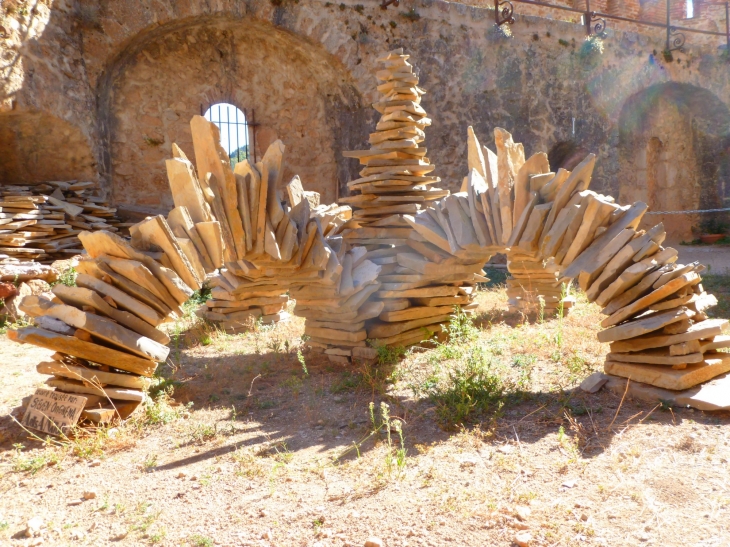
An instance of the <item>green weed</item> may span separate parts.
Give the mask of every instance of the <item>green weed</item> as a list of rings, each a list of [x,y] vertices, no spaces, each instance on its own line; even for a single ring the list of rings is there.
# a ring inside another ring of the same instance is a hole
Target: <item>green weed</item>
[[[301,365],[304,376],[307,377],[309,376],[308,370],[307,368],[305,359],[301,350],[302,349],[298,349],[297,352],[297,358],[299,362]]]
[[[214,547],[215,543],[212,539],[198,534],[196,534],[187,539],[188,543],[194,547]]]
[[[384,458],[384,469],[389,477],[395,472],[397,477],[401,477],[407,465],[407,450],[402,429],[402,423],[400,419],[391,417],[389,406],[386,402],[380,402],[379,417],[375,413],[375,404],[371,401],[368,408],[371,425],[371,431],[359,441],[346,449],[334,458],[335,462],[354,450],[360,458],[360,449],[364,443],[376,436],[385,436],[386,452]],[[398,435],[397,447],[393,437],[393,431]]]
[[[14,450],[13,461],[13,471],[27,473],[33,475],[42,469],[48,466],[57,464],[60,460],[60,456],[54,450],[37,451],[30,455],[23,453],[25,446],[19,442],[13,445]]]

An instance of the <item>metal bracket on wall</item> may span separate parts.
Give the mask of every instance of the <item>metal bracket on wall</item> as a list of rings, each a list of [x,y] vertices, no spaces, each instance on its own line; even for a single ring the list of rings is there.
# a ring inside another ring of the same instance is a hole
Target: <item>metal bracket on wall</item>
[[[682,33],[677,31],[676,27],[669,26],[667,29],[667,33],[666,52],[679,51],[683,53],[685,52],[684,46],[685,42],[685,35]]]
[[[670,0],[666,0],[666,23],[667,33],[665,54],[669,54],[673,51],[679,51],[684,53],[685,35],[677,30],[677,28],[671,25],[670,16],[671,18],[670,5]]]
[[[601,35],[605,30],[607,25],[606,20],[602,17],[598,16],[595,11],[592,11],[583,13],[584,24],[585,22],[586,32],[587,36]]]
[[[514,12],[514,6],[510,0],[494,0],[495,12],[495,22],[498,27],[506,23],[511,25],[515,23]]]
[[[388,6],[392,5],[396,7],[400,6],[399,5],[399,0],[383,0],[383,1],[380,5],[381,9],[386,10]]]

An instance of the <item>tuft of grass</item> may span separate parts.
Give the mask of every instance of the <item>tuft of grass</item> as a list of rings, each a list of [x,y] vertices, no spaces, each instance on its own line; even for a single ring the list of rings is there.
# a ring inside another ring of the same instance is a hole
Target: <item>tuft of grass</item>
[[[298,349],[297,352],[297,359],[301,365],[303,373],[305,377],[308,377],[309,375],[305,359],[301,350],[302,349]]]
[[[401,420],[390,416],[390,409],[388,404],[381,401],[379,408],[379,415],[375,416],[375,402],[370,402],[368,407],[371,429],[369,433],[359,441],[346,449],[334,458],[335,462],[354,451],[360,459],[360,449],[366,442],[375,437],[384,437],[385,452],[383,463],[384,472],[390,477],[395,473],[396,478],[401,478],[407,465],[407,450],[403,433]],[[397,434],[397,442],[394,438],[393,433]]]
[[[51,286],[62,284],[71,287],[76,286],[76,279],[78,274],[75,268],[72,266],[65,269],[59,276],[56,282],[52,283]]]
[[[52,465],[56,465],[61,460],[60,455],[57,450],[52,449],[35,451],[31,454],[24,453],[25,446],[19,442],[13,445],[14,452],[13,457],[13,469],[15,472],[26,473],[34,475],[42,469]]]
[[[187,541],[191,546],[196,547],[214,547],[215,543],[213,540],[205,536],[198,534],[196,534],[189,537]]]

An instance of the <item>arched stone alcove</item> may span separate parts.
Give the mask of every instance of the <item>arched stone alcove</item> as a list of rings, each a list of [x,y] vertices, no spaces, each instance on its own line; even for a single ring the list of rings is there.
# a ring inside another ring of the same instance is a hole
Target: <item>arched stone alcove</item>
[[[727,167],[730,138],[730,112],[727,105],[710,91],[690,84],[668,82],[651,86],[629,97],[622,108],[619,120],[619,157],[620,161],[619,198],[620,202],[645,201],[653,211],[668,211],[691,210],[722,207],[728,194],[730,171]],[[648,215],[647,223],[664,222],[670,241],[688,240],[696,236],[703,218],[699,215]]]
[[[301,37],[254,18],[231,20],[225,16],[194,17],[133,39],[108,70],[108,75],[100,80],[98,97],[102,130],[108,152],[104,162],[106,183],[111,186],[115,202],[122,207],[150,211],[164,211],[173,206],[166,179],[164,159],[170,156],[173,141],[193,158],[189,119],[215,102],[228,102],[247,111],[250,122],[254,122],[255,156],[260,160],[268,145],[279,137],[287,147],[284,181],[297,172],[307,188],[321,192],[323,202],[333,202],[344,193],[352,165],[341,157],[341,152],[362,138],[360,97],[346,68],[320,45],[310,43]]]

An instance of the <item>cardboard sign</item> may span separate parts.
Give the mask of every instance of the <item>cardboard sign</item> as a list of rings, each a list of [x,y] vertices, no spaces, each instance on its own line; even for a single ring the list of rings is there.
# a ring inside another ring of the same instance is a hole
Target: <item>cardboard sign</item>
[[[25,414],[21,423],[25,427],[37,430],[43,433],[59,436],[75,425],[88,399],[82,396],[39,388],[32,397],[26,409]]]

